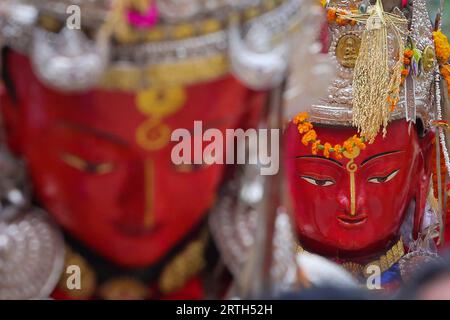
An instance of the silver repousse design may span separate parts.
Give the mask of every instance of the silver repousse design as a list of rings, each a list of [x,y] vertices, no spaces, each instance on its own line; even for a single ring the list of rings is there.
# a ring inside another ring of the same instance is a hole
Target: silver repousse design
[[[412,19],[411,24],[411,31],[410,35],[418,49],[422,51],[427,47],[431,47],[435,53],[435,48],[432,34],[433,28],[429,16],[426,0],[414,0],[413,3]],[[433,89],[434,73],[435,68],[431,68],[428,72],[423,70],[421,74],[417,77],[414,77],[415,88],[414,93],[416,100],[420,100],[426,104],[422,105],[417,104],[417,112],[423,119],[428,122],[436,117],[435,110],[432,109],[431,101],[433,101],[434,95]],[[425,123],[427,126],[429,123]]]
[[[200,16],[210,14],[218,10],[241,10],[253,6],[257,6],[261,4],[262,0],[155,0],[157,5],[160,16],[164,20],[172,22],[176,22],[193,20]],[[54,14],[62,18],[66,17],[66,10],[69,5],[78,5],[83,13],[84,23],[90,26],[94,26],[103,21],[109,9],[115,0],[24,0],[24,2],[34,6],[42,12]]]
[[[255,231],[257,223],[258,211],[258,204],[262,199],[264,191],[262,177],[250,167],[246,169],[242,176],[242,180],[234,179],[227,185],[224,194],[217,203],[209,218],[209,223],[213,238],[223,258],[224,262],[235,278],[238,279],[242,271],[244,265],[248,258],[248,254],[252,245],[254,244]]]
[[[181,60],[186,61],[197,59],[203,56],[210,56],[228,53],[229,49],[229,34],[225,29],[212,33],[191,38],[172,41],[168,40],[158,42],[124,46],[116,46],[111,49],[114,53],[115,58],[111,64],[135,63],[153,65],[176,62]],[[298,21],[301,1],[293,0],[288,0],[275,9],[249,21],[245,24],[244,29],[248,30],[254,25],[260,25],[270,32],[271,36],[275,37],[288,30]]]
[[[2,45],[11,45],[16,50],[21,53],[27,53],[32,39],[33,29],[38,17],[38,10],[34,7],[29,5],[13,2],[9,0],[0,4],[0,37],[4,39]]]
[[[230,15],[255,8],[260,14],[246,20],[242,27],[243,35],[254,25],[262,25],[274,38],[293,28],[298,20],[298,12],[302,1],[294,0],[275,0],[272,8],[265,7],[267,0],[247,0],[243,1],[231,0],[198,0],[194,1],[178,0],[160,0],[161,22],[157,25],[166,31],[173,27],[174,23],[169,16],[181,23],[188,22],[194,27],[198,27],[197,19],[215,18],[223,24],[222,29],[209,33],[195,34],[188,38],[178,39],[169,36],[157,41],[124,44],[111,42],[109,52],[105,46],[86,37],[82,31],[72,30],[68,32],[62,31],[55,35],[45,34],[38,25],[37,18],[38,14],[47,14],[63,21],[67,18],[66,8],[72,2],[65,0],[26,1],[27,4],[21,4],[22,8],[35,13],[32,19],[25,20],[18,18],[17,10],[12,10],[18,5],[16,0],[8,0],[7,4],[2,5],[8,10],[0,10],[0,33],[4,39],[4,44],[24,54],[32,54],[35,71],[41,80],[48,85],[64,91],[77,91],[92,87],[94,83],[99,83],[100,74],[106,75],[100,71],[107,69],[120,69],[126,66],[131,68],[150,69],[157,66],[196,63],[199,59],[220,56],[226,57],[229,51],[229,41],[226,26]],[[110,5],[109,1],[80,0],[76,3],[81,7],[83,27],[96,29],[104,23]],[[66,43],[72,41],[76,50],[66,50],[65,46],[57,43]],[[186,5],[186,13],[179,8],[172,10],[177,3]],[[196,5],[200,2],[201,12],[197,12]],[[75,65],[84,67],[75,69]]]
[[[283,81],[288,65],[288,47],[285,41],[271,49],[271,45],[272,36],[265,27],[258,25],[253,25],[248,32],[245,40],[241,39],[240,31],[237,26],[231,27],[229,33],[229,54],[232,73],[250,88],[256,90],[266,90],[277,86]]]
[[[177,20],[190,18],[196,15],[202,11],[203,7],[203,1],[199,0],[156,0],[158,10],[161,16],[169,21],[177,21]]]
[[[352,110],[353,92],[352,86],[354,69],[345,67],[340,64],[336,56],[336,49],[340,38],[346,35],[360,36],[364,30],[364,25],[358,24],[354,26],[339,26],[335,23],[329,26],[331,41],[329,53],[337,69],[337,76],[328,89],[328,94],[319,103],[312,105],[309,111],[311,120],[316,123],[335,125],[352,126],[352,120],[353,114]],[[416,118],[421,118],[424,125],[428,128],[432,119],[434,119],[432,86],[434,69],[427,71],[423,71],[417,76],[408,76],[405,83],[401,88],[400,97],[397,108],[390,115],[391,120],[405,119],[415,122]],[[412,0],[412,17],[410,30],[404,30],[403,40],[406,45],[406,35],[410,34],[417,47],[422,50],[427,46],[434,48],[431,25],[425,0]],[[338,0],[329,2],[331,6],[346,9],[350,5],[357,6],[363,2],[357,0],[351,1]],[[388,47],[391,58],[389,62],[392,66],[394,57],[398,54],[392,34],[388,31]],[[397,7],[393,12],[398,15],[404,15]]]
[[[82,31],[63,28],[57,35],[38,28],[35,28],[31,53],[31,60],[36,74],[44,84],[62,91],[79,91],[88,89],[98,83],[102,78],[108,63],[109,48],[107,43],[103,41],[92,41],[88,40]]]
[[[9,151],[4,146],[0,146],[0,221],[7,221],[16,218],[22,211],[27,209],[30,205],[31,189],[29,185],[24,163],[13,157]]]
[[[257,220],[260,216],[262,199],[264,195],[264,179],[259,173],[259,168],[255,165],[247,165],[242,175],[238,175],[240,179],[234,179],[226,186],[225,193],[218,202],[209,218],[209,223],[213,238],[220,252],[223,261],[232,274],[235,281],[240,281],[245,275],[245,268],[252,252],[256,239]],[[273,244],[273,262],[269,275],[276,291],[282,292],[296,285],[297,275],[297,266],[295,260],[295,243],[293,230],[288,213],[284,212],[278,212],[276,217]]]
[[[0,300],[9,299],[37,299],[48,298],[56,286],[62,272],[64,256],[64,243],[62,235],[58,228],[43,210],[31,208],[31,192],[29,187],[24,164],[15,158],[11,154],[5,147],[1,145],[0,150],[0,290]]]
[[[63,270],[64,262],[64,242],[61,234],[59,230],[49,219],[45,213],[39,210],[26,213],[10,221],[0,221],[0,300],[11,299],[47,299],[54,289],[58,281]]]

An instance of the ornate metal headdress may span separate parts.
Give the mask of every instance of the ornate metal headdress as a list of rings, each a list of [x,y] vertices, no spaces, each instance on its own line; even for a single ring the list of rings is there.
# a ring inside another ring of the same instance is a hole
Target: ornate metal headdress
[[[434,76],[438,69],[433,38],[433,29],[429,16],[425,0],[401,1],[384,1],[330,0],[325,3],[329,25],[330,46],[329,52],[337,68],[337,77],[329,87],[327,96],[311,107],[310,114],[311,121],[317,123],[347,126],[356,126],[367,141],[372,141],[382,126],[385,128],[389,120],[402,119],[414,122],[419,118],[427,128],[436,117],[434,86]]]
[[[82,0],[75,1],[63,0],[5,0],[0,2],[0,42],[31,57],[35,72],[44,83],[63,91],[83,90],[98,85],[108,89],[135,90],[152,85],[191,84],[219,77],[229,72],[229,66],[240,66],[232,69],[238,77],[252,87],[265,88],[273,85],[273,80],[282,78],[276,73],[285,73],[287,65],[283,58],[285,51],[269,42],[295,27],[302,1],[292,0]],[[264,30],[256,40],[245,36],[255,25]],[[229,33],[228,28],[239,20],[239,32]],[[254,53],[250,66],[242,56],[250,52]],[[75,20],[68,18],[79,13],[81,28],[77,28]],[[281,59],[273,59],[273,55],[281,55]],[[255,42],[267,44],[255,46]]]

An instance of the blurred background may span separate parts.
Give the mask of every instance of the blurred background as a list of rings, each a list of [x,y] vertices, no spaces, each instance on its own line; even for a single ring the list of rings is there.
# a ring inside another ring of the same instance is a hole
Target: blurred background
[[[444,30],[447,35],[450,31],[450,6],[450,2],[444,0],[445,4],[444,16],[443,25]],[[434,15],[433,13],[432,18],[433,20],[435,16],[435,14],[438,10],[441,1],[439,0],[431,0],[431,5],[433,8]]]

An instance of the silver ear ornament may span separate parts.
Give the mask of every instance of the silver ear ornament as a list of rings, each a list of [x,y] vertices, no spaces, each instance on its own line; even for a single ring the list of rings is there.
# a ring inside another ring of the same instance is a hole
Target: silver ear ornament
[[[196,15],[202,10],[202,1],[198,0],[157,0],[158,11],[161,17],[169,21],[175,21],[181,19],[186,19]]]
[[[31,208],[30,191],[26,186],[26,176],[24,166],[7,151],[5,147],[0,147],[0,269],[0,300],[9,299],[46,299],[53,291],[63,270],[64,262],[64,241],[60,230],[42,209]]]
[[[262,25],[255,24],[249,30],[245,39],[241,38],[239,26],[235,25],[230,27],[229,34],[229,52],[231,68],[232,73],[247,86],[256,90],[264,90],[273,88],[280,84],[285,77],[288,64],[288,45],[284,42],[272,48],[270,44],[272,40],[271,33]]]
[[[109,46],[107,39],[90,40],[81,30],[69,29],[65,27],[57,34],[53,34],[37,27],[34,31],[31,53],[31,59],[36,74],[42,82],[50,87],[63,91],[70,92],[87,90],[92,87],[100,81],[108,64]]]

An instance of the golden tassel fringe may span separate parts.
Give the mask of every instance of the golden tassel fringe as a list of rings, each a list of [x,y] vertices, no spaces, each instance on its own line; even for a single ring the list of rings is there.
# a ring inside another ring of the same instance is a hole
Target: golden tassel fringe
[[[401,71],[403,60],[404,43],[401,34],[401,26],[407,24],[407,20],[396,15],[384,12],[381,1],[377,0],[375,6],[371,7],[368,14],[348,14],[344,18],[352,19],[366,24],[366,28],[362,35],[361,47],[355,66],[353,84],[353,124],[357,127],[359,132],[369,143],[373,142],[381,127],[383,127],[383,132],[385,136],[390,113],[390,101],[398,102],[401,80]],[[388,38],[388,31],[393,33],[395,37],[399,54],[393,68],[389,70],[388,61],[389,57]]]

